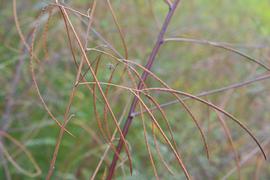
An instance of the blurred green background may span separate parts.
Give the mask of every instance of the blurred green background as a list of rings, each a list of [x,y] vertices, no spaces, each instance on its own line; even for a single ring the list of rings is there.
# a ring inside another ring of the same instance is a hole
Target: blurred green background
[[[4,155],[1,158],[0,179],[34,179],[44,179],[47,174],[58,134],[60,129],[45,110],[39,98],[31,77],[29,54],[22,44],[15,25],[11,1],[2,0],[0,4],[0,81],[1,85],[0,96],[1,132],[5,131],[23,145],[31,154],[41,170],[40,175],[31,178],[16,166],[22,167],[26,172],[35,172],[35,168],[25,152],[9,139],[2,136],[2,147],[8,152],[14,163]],[[232,47],[257,59],[270,67],[270,0],[182,0],[167,30],[166,37],[181,37],[230,43]],[[53,5],[52,14],[48,23],[48,14],[44,7],[55,2],[46,0],[24,0],[17,2],[17,13],[23,33],[27,38],[35,24],[38,14],[43,10],[43,14],[38,18],[39,26],[37,30],[34,51],[40,61],[34,61],[36,77],[42,96],[56,118],[63,121],[65,111],[76,76],[76,70],[70,50],[64,22],[58,8]],[[218,48],[199,44],[180,42],[170,42],[163,45],[155,61],[152,71],[174,89],[194,94],[250,79],[267,71],[237,54]],[[194,123],[182,106],[177,104],[167,107],[165,111],[170,124],[181,156],[194,179],[238,179],[233,152],[215,111],[193,100],[187,100],[187,104],[195,115],[206,136],[210,154],[210,161],[206,156],[199,132]],[[65,134],[61,144],[55,167],[54,179],[89,179],[93,173],[106,148],[107,144],[98,127],[93,108],[93,96],[85,86],[78,86],[69,115],[70,119],[67,128],[75,137]],[[144,65],[153,47],[168,8],[163,0],[110,0],[124,34],[129,55],[129,59]],[[248,126],[263,145],[267,154],[269,149],[270,137],[269,80],[265,80],[237,89],[203,97],[228,111]],[[252,140],[238,125],[228,118],[223,118],[230,129],[235,147],[238,152],[241,165],[241,178],[246,179],[270,179],[269,160],[265,161]],[[116,173],[116,179],[155,179],[145,143],[142,119],[138,116],[134,120],[127,138],[130,146],[134,169],[133,176],[129,176],[129,169],[125,153],[121,154],[125,162],[119,164]],[[174,173],[174,176],[165,168],[159,158],[151,131],[151,119],[145,115],[147,138],[151,148],[160,178],[165,179],[185,179],[184,175],[177,163],[173,154],[158,132],[157,135],[160,152]],[[93,28],[121,54],[125,54],[118,31],[105,0],[98,0],[94,17]],[[97,75],[100,81],[108,81],[113,68],[117,68],[112,83],[131,86],[128,76],[121,77],[124,70],[124,65],[118,65],[109,56],[102,56]],[[129,107],[132,96],[128,91],[111,87],[107,97],[118,119],[122,116],[125,107]],[[86,18],[68,11],[72,22],[81,39],[85,37],[87,26]],[[90,0],[70,1],[62,1],[67,6],[86,14],[94,1]],[[91,30],[88,40],[88,48],[95,47],[114,53],[107,48],[102,48],[104,42]],[[102,179],[107,172],[114,151],[110,150],[95,179]],[[174,100],[174,96],[167,93],[154,92],[153,94],[160,104]],[[71,37],[76,58],[80,60],[81,54],[73,34]],[[154,113],[167,135],[166,125],[162,120],[161,113]],[[100,54],[96,52],[87,52],[88,57],[93,63]],[[152,78],[147,78],[147,85],[154,87],[161,86]],[[104,103],[97,101],[97,111],[103,116]],[[109,127],[112,132],[115,127],[108,114]],[[91,74],[87,73],[85,77],[88,81],[93,81]],[[87,70],[86,64],[82,72]],[[118,135],[114,143],[117,144]]]

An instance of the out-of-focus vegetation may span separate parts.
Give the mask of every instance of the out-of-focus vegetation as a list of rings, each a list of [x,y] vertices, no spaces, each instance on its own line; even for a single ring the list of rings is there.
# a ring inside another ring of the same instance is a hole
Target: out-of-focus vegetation
[[[1,88],[0,92],[1,136],[1,163],[0,179],[44,179],[48,172],[60,129],[48,114],[38,95],[31,71],[30,54],[18,34],[14,19],[13,1],[0,1],[0,78]],[[164,108],[168,121],[171,126],[178,149],[193,179],[237,179],[239,175],[236,158],[241,166],[240,173],[243,179],[270,179],[269,160],[265,161],[257,146],[243,129],[229,118],[194,100],[187,100],[186,103],[198,121],[207,139],[210,156],[208,161],[198,129],[188,114],[179,103]],[[177,9],[166,33],[166,38],[177,37],[212,41],[222,43],[258,60],[265,65],[270,66],[270,0],[183,0]],[[31,46],[32,40],[32,30],[38,24],[35,35],[33,65],[36,81],[42,97],[53,115],[63,124],[71,91],[76,79],[77,68],[74,63],[63,18],[54,1],[17,0],[16,8],[20,27],[27,43]],[[236,53],[209,45],[186,42],[167,42],[162,45],[155,62],[152,71],[172,88],[181,91],[195,94],[241,82],[267,74],[267,70],[259,65]],[[89,179],[93,174],[108,144],[99,128],[93,106],[94,102],[104,127],[104,113],[107,118],[110,136],[115,129],[115,125],[107,110],[103,101],[93,99],[93,95],[90,90],[94,84],[90,84],[88,89],[86,85],[77,86],[70,110],[66,117],[69,121],[66,128],[74,137],[66,133],[62,139],[54,170],[53,179]],[[168,8],[163,0],[136,0],[130,1],[110,0],[119,24],[123,32],[128,52],[128,59],[137,63],[145,64],[156,40]],[[270,109],[269,78],[242,87],[202,97],[232,114],[247,126],[258,139],[268,156],[270,137]],[[131,126],[127,139],[132,157],[133,175],[130,176],[126,154],[123,150],[115,174],[116,179],[155,179],[144,137],[143,122],[141,116],[136,116]],[[105,0],[97,0],[92,27],[87,38],[87,48],[96,48],[118,56],[104,41],[104,38],[123,58],[125,53],[119,33],[107,4]],[[185,177],[173,154],[159,132],[155,131],[153,137],[151,119],[145,114],[146,135],[160,179],[184,179]],[[118,64],[110,57],[94,51],[87,51],[88,58],[97,70],[97,77],[100,82],[107,82],[115,69],[112,83],[130,87],[134,87],[123,64]],[[110,86],[107,97],[118,120],[125,120],[133,95],[126,90]],[[66,10],[81,40],[85,43],[88,19],[72,11]],[[63,1],[62,4],[87,15],[94,0],[81,0],[79,1]],[[114,151],[110,148],[95,178],[100,179],[106,176]],[[69,25],[70,36],[75,58],[79,63],[83,57],[70,26]],[[175,100],[174,96],[167,93],[152,92],[153,97],[161,104]],[[170,135],[159,111],[152,111],[167,135]],[[85,62],[82,71],[86,81],[94,81]],[[148,78],[146,84],[150,87],[158,87],[161,85],[153,78]],[[228,141],[228,129],[232,138],[234,149]],[[173,174],[164,165],[159,155],[163,157]],[[97,99],[103,98],[96,88]],[[113,143],[117,145],[119,133]],[[104,92],[107,86],[102,85]],[[155,148],[158,143],[159,151]],[[149,107],[154,105],[148,102]],[[137,69],[140,74],[142,70]]]

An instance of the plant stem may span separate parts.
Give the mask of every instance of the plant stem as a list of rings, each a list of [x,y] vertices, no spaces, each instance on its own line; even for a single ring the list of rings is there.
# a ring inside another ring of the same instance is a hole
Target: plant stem
[[[261,81],[270,79],[270,75],[268,72],[267,74],[263,73],[261,75],[249,80],[246,80],[244,81],[231,84],[230,85],[219,88],[206,91],[201,92],[195,95],[196,97],[200,97],[207,96],[223,92],[233,89],[235,89],[243,87],[253,83]],[[160,108],[164,109],[169,106],[172,105],[179,103],[179,100],[173,100],[159,105]],[[143,111],[134,112],[132,115],[134,118],[142,113],[146,113],[147,111],[145,110]],[[155,106],[149,109],[152,111],[158,110],[158,108],[159,107]],[[181,99],[184,101],[190,99],[192,99],[188,97],[185,97]]]
[[[164,36],[167,30],[170,21],[180,0],[175,0],[169,10],[163,24],[154,47],[149,57],[146,65],[145,66],[146,69],[150,70],[152,66],[158,52],[160,48],[164,41]],[[133,118],[132,114],[135,112],[137,104],[138,104],[138,98],[135,96],[132,101],[130,109],[122,131],[122,132],[125,138],[127,134],[130,126],[132,122]],[[121,151],[123,146],[123,139],[120,139],[116,150],[117,153],[114,153],[114,156],[109,169],[109,173],[107,177],[107,180],[111,180],[113,176],[117,162],[119,158],[117,154],[120,154]],[[148,72],[144,71],[142,74],[140,82],[138,84],[137,89],[142,89],[143,87],[144,82],[147,78],[149,74]]]

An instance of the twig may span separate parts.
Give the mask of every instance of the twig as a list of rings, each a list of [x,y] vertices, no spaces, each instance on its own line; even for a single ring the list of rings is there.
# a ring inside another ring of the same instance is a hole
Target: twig
[[[115,139],[116,134],[117,132],[117,130],[116,127],[111,138],[110,143],[106,148],[102,156],[101,157],[99,162],[93,174],[90,179],[93,180],[94,180],[97,174],[99,169],[100,169],[101,165],[109,151],[111,144]],[[124,117],[125,112],[126,114],[127,107],[126,105],[123,111],[122,116],[120,118],[119,122],[121,123]]]
[[[240,51],[229,46],[224,43],[214,42],[215,41],[202,40],[186,38],[166,38],[165,40],[164,38],[164,43],[169,42],[174,42],[172,41],[181,42],[194,43],[199,44],[203,44],[219,48],[224,49],[231,52],[235,53],[259,65],[269,71],[270,71],[270,67],[269,67],[258,60]]]
[[[147,63],[145,67],[146,69],[150,70],[152,66],[156,56],[164,40],[164,36],[169,24],[169,23],[180,0],[175,0],[173,3],[171,8],[170,8],[165,20],[162,26],[162,28],[158,36],[157,40],[153,49],[148,59]],[[127,134],[130,126],[132,122],[133,118],[132,114],[134,113],[139,100],[136,95],[133,100],[126,120],[123,129],[123,134],[125,138]],[[107,177],[107,180],[111,180],[115,171],[115,169],[117,162],[119,158],[115,153],[111,164],[109,169],[109,173]],[[142,89],[144,81],[146,80],[149,74],[148,72],[144,71],[141,77],[142,80],[139,83],[137,89]],[[117,152],[120,153],[122,149],[124,141],[120,138],[117,148]],[[190,178],[188,174],[185,170],[185,174],[187,178]]]
[[[260,81],[269,79],[270,78],[270,74],[265,74],[267,75],[262,75],[250,80],[247,80],[243,82],[237,83],[232,84],[224,87],[211,90],[202,92],[196,95],[196,97],[200,97],[214,94],[223,92],[228,90],[233,89],[239,88],[244,86],[250,84]],[[160,105],[161,108],[165,108],[171,105],[179,103],[179,101],[178,100],[174,100]],[[131,115],[134,117],[140,115],[141,112],[135,112]],[[149,110],[153,111],[151,110],[157,110],[157,107],[154,107]],[[183,98],[182,100],[187,100],[191,98],[185,97],[187,98]],[[143,111],[144,114],[147,111]]]

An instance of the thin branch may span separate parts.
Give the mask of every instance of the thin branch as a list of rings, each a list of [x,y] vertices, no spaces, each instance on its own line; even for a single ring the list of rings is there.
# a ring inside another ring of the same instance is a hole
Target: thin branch
[[[63,8],[72,12],[81,20],[81,22],[87,26],[88,26],[89,22],[82,18],[83,17],[85,17],[89,19],[90,21],[91,19],[92,18],[88,15],[81,13],[81,12],[74,9],[60,4],[50,3],[50,5],[57,6]],[[95,28],[91,27],[90,28],[90,29],[94,35],[100,39],[106,46],[108,48],[114,52],[119,58],[124,58],[113,46],[113,45],[108,42]],[[94,22],[94,19],[93,20]]]
[[[180,0],[175,0],[167,15],[157,39],[157,40],[153,49],[148,59],[147,63],[145,67],[150,70],[152,66],[156,56],[163,42],[163,39],[166,31],[168,27],[169,23]],[[137,97],[134,97],[126,120],[123,129],[123,134],[125,138],[128,132],[128,131],[134,117],[130,115],[135,112],[136,107],[139,100]],[[115,153],[111,164],[109,169],[109,173],[107,177],[108,180],[111,180],[115,171],[115,169],[118,159],[118,157]],[[124,142],[123,139],[120,139],[117,148],[117,152],[121,153],[122,147]],[[144,82],[147,78],[149,74],[145,70],[141,77]],[[141,89],[143,87],[143,83],[141,80],[138,85],[137,89]],[[188,172],[185,172],[186,177],[189,178]]]
[[[172,41],[181,42],[194,43],[199,44],[203,44],[208,45],[219,48],[224,49],[231,52],[235,53],[259,65],[269,71],[270,71],[270,67],[269,67],[258,60],[242,52],[227,45],[223,43],[215,42],[214,41],[202,40],[186,38],[166,38],[165,40],[164,38],[164,43],[169,42],[174,42]]]
[[[84,62],[85,60],[90,69],[90,71],[94,79],[97,84],[98,90],[99,90],[104,101],[108,108],[108,109],[119,132],[121,140],[122,140],[123,144],[125,144],[125,149],[129,160],[130,168],[131,173],[132,171],[131,157],[130,155],[125,137],[122,132],[120,126],[119,128],[119,123],[116,118],[114,113],[99,83],[99,81],[97,77],[96,77],[92,66],[87,56],[81,41],[75,29],[75,28],[71,22],[70,18],[67,13],[65,9],[61,7],[59,7],[64,19],[66,19],[71,28],[72,31],[76,39],[76,41],[83,56]],[[119,158],[117,154],[116,152],[115,155],[118,159]],[[48,179],[50,179],[51,176],[50,175]],[[57,5],[58,3],[58,1],[56,0]]]
[[[20,23],[18,18],[17,11],[17,1],[15,0],[13,0],[13,14],[16,27],[17,31],[22,42],[28,51],[31,57],[30,60],[30,67],[32,79],[38,95],[42,103],[42,104],[49,115],[57,124],[60,127],[62,127],[62,125],[55,117],[51,112],[43,98],[40,92],[39,87],[36,81],[35,76],[33,64],[33,59],[40,61],[32,51],[32,47],[28,44],[22,32]],[[35,26],[32,29],[29,35],[31,36],[32,40],[31,39],[32,43],[33,44],[35,37],[36,30],[39,23],[38,20],[43,13],[44,12],[40,12],[36,18]],[[66,132],[72,136],[73,136],[69,131],[65,129]]]
[[[121,40],[125,53],[125,59],[128,59],[128,51],[124,37],[123,31],[122,30],[118,21],[115,13],[111,4],[110,0],[107,0],[107,3],[109,7],[111,13],[113,17],[113,19],[119,33]]]
[[[96,0],[94,0],[93,4],[91,8],[91,10],[89,7],[89,11],[91,11],[89,15],[89,20],[86,33],[85,38],[85,51],[88,46],[88,38],[90,30],[90,29],[92,26],[93,20],[94,20],[93,16],[96,8],[96,4],[97,4]]]
[[[270,78],[270,74],[266,74],[257,77],[253,79],[247,80],[243,82],[235,83],[224,87],[211,90],[202,92],[194,96],[199,97],[201,97],[209,95],[213,95],[214,94],[223,92],[228,90],[233,89],[239,88],[259,81],[266,80]],[[160,105],[161,108],[167,108],[169,106],[179,103],[179,101],[178,100],[174,100]],[[142,112],[136,112],[132,114],[133,117],[137,116]],[[181,100],[185,100],[183,101],[190,99],[189,97],[186,97]],[[151,110],[157,110],[157,108],[156,106],[150,109]],[[143,111],[144,114],[147,111]]]
[[[112,136],[110,140],[110,145],[109,143],[105,150],[102,156],[101,157],[99,162],[93,174],[90,179],[93,180],[94,180],[102,164],[102,163],[104,160],[109,151],[110,147],[112,143],[115,139],[116,134],[117,132],[117,128],[115,128],[115,129]],[[123,122],[124,116],[128,108],[128,106],[126,105],[123,111],[119,121],[121,124],[122,120]]]
[[[154,91],[167,92],[174,93],[182,95],[187,96],[204,104],[216,110],[217,110],[228,117],[236,123],[244,130],[245,130],[258,146],[259,147],[264,158],[265,159],[267,159],[266,154],[258,140],[249,129],[249,128],[235,117],[229,113],[225,111],[221,108],[205,100],[188,93],[171,89],[161,88],[149,88],[147,89],[141,89],[141,91],[146,91],[144,90],[150,91]]]

